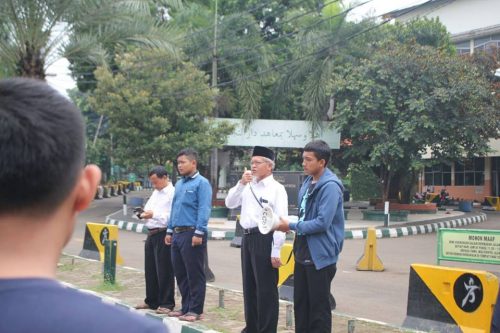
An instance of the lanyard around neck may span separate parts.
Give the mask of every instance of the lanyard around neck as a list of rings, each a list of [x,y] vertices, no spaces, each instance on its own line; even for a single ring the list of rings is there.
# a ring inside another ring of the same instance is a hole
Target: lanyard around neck
[[[249,182],[249,186],[252,193],[255,199],[261,208],[264,208],[260,200],[259,200],[254,192],[254,191],[250,183]]]

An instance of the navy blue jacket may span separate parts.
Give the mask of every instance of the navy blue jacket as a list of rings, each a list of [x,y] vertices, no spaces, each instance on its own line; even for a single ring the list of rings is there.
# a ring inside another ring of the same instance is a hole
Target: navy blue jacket
[[[343,191],[343,186],[341,180],[331,171],[327,167],[314,188],[307,201],[304,220],[290,223],[290,229],[297,231],[301,234],[306,236],[307,243],[316,269],[318,270],[337,262],[339,254],[342,250],[344,238],[344,230]],[[298,195],[299,203],[302,199],[313,179],[310,175],[303,183]]]

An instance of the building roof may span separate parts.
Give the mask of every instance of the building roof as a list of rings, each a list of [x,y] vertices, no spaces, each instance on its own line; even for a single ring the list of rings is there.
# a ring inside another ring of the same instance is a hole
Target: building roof
[[[386,19],[395,19],[413,11],[427,7],[436,6],[455,1],[456,0],[429,0],[420,4],[401,9],[396,10],[383,14],[383,18]]]

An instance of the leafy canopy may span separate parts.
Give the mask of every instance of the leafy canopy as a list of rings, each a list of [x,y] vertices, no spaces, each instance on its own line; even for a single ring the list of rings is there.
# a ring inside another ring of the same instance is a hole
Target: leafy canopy
[[[334,120],[351,144],[346,154],[364,161],[367,165],[379,168],[379,176],[387,197],[391,177],[399,172],[411,170],[411,165],[421,160],[427,149],[431,149],[433,157],[439,160],[446,160],[487,153],[489,139],[498,137],[500,110],[495,106],[488,83],[478,68],[468,61],[435,48],[424,46],[414,43],[403,44],[391,43],[375,52],[370,59],[366,59],[358,66],[349,66],[331,82],[330,86],[338,102]]]
[[[215,125],[208,119],[212,113],[215,92],[209,88],[206,76],[190,63],[174,61],[169,52],[149,50],[137,50],[117,57],[117,70],[113,72],[106,68],[99,68],[96,72],[98,85],[89,101],[94,110],[108,118],[110,131],[113,136],[114,154],[121,163],[129,167],[137,167],[145,164],[158,164],[163,165],[173,160],[180,149],[190,147],[197,149],[202,154],[207,152],[212,148],[222,146],[232,129],[227,124]],[[155,68],[150,67],[152,58]]]

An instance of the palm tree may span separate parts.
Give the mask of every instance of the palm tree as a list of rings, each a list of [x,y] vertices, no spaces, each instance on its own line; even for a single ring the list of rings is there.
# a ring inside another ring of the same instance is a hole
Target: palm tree
[[[273,57],[269,47],[264,42],[259,24],[250,13],[238,13],[221,16],[215,15],[215,9],[196,2],[188,5],[182,10],[174,14],[171,23],[185,32],[181,45],[189,60],[196,64],[202,69],[211,74],[221,92],[217,98],[217,114],[236,116],[249,120],[259,118],[261,110],[261,102],[265,80],[265,76],[257,74],[265,71],[269,67]],[[214,20],[217,16],[217,33],[214,37]],[[214,60],[217,65],[214,73]]]
[[[359,24],[351,23],[346,21],[347,14],[351,9],[345,9],[339,1],[322,8],[322,10],[314,15],[304,17],[294,25],[298,32],[289,44],[288,62],[275,89],[276,103],[282,103],[293,96],[299,100],[297,107],[301,110],[302,118],[311,122],[313,133],[321,127],[323,121],[331,120],[335,101],[330,96],[329,90],[335,77],[335,68],[347,61],[355,61],[353,54],[367,50],[364,43],[368,43],[367,36],[360,35],[356,43],[363,44],[363,47],[358,47],[350,41],[355,36],[374,23],[368,22],[363,22]]]
[[[67,57],[70,61],[91,64],[103,64],[110,60],[111,50],[133,44],[138,44],[150,47],[159,47],[174,50],[174,46],[169,41],[170,34],[166,24],[153,15],[155,4],[153,0],[3,0],[0,4],[0,20],[4,34],[0,41],[0,60],[7,69],[15,75],[45,79],[47,68],[56,60],[62,56]],[[92,72],[93,67],[89,67],[85,72]],[[172,5],[178,5],[178,1],[172,0]]]

